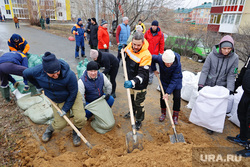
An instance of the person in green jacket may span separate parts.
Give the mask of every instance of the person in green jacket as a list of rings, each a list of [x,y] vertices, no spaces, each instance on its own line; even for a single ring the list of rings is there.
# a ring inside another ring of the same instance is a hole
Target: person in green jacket
[[[46,29],[44,24],[45,22],[45,21],[41,15],[40,22],[42,29]]]

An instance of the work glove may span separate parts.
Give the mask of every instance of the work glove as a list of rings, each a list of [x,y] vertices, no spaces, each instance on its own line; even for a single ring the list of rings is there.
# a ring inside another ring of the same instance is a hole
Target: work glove
[[[132,82],[130,81],[125,81],[124,83],[124,87],[127,88],[132,88],[133,86]]]
[[[60,111],[62,112],[58,111],[56,112],[62,117],[67,114],[66,113],[66,112],[62,110]]]
[[[103,46],[106,50],[107,46],[105,43]]]
[[[105,97],[106,102],[110,97],[110,94],[106,94]]]
[[[199,91],[204,87],[199,86],[198,88],[198,92]]]
[[[76,35],[80,35],[79,34],[76,30]]]
[[[29,88],[31,88],[27,85],[25,85],[23,90],[25,91],[29,91]]]
[[[235,92],[231,91],[229,93],[230,95],[234,95]]]

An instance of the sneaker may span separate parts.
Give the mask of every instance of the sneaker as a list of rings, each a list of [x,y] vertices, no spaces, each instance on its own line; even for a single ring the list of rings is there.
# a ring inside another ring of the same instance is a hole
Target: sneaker
[[[227,140],[233,143],[235,143],[245,147],[246,145],[247,147],[247,141],[245,141],[240,139],[239,135],[238,135],[235,137],[227,136]]]
[[[166,113],[164,114],[163,114],[159,117],[159,121],[162,122],[164,121],[166,117]]]
[[[161,89],[159,85],[158,84],[157,89],[160,93],[161,91]]]
[[[238,151],[237,150],[236,155],[246,157],[250,157],[250,150],[249,149],[246,149],[242,150]]]
[[[130,112],[129,112],[122,117],[125,119],[129,119],[130,117]]]
[[[116,98],[116,94],[114,93],[113,93],[110,95],[114,97],[112,98]]]
[[[151,85],[152,83],[152,81],[150,81],[149,80],[148,85]]]
[[[206,128],[207,134],[211,135],[215,132],[214,131],[207,129]]]
[[[142,125],[141,121],[137,121],[135,122],[136,130],[139,130],[140,129]]]
[[[74,58],[79,59],[80,59],[79,56]]]

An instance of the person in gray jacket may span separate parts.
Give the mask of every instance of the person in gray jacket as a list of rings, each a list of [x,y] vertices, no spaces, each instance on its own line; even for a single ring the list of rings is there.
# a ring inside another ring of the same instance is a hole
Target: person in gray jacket
[[[216,45],[212,48],[212,52],[207,57],[203,66],[198,84],[198,91],[202,89],[205,86],[210,86],[212,87],[217,85],[219,86],[223,86],[229,90],[230,94],[233,94],[235,85],[235,80],[238,68],[238,56],[234,51],[234,41],[232,37],[228,35],[226,35],[221,39],[220,43]],[[207,129],[207,133],[209,134],[213,134],[213,131]]]

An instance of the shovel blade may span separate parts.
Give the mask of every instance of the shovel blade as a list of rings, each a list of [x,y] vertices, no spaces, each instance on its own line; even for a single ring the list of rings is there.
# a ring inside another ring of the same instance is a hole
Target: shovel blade
[[[135,149],[139,149],[140,151],[143,150],[143,135],[140,133],[136,132],[136,134],[132,134],[134,133],[131,131],[127,133],[126,136],[126,142],[127,152],[130,153]]]
[[[184,142],[185,144],[185,140],[184,137],[182,133],[179,134],[175,135],[177,136],[174,135],[170,135],[170,141],[171,143]],[[178,137],[176,139],[176,136]]]

